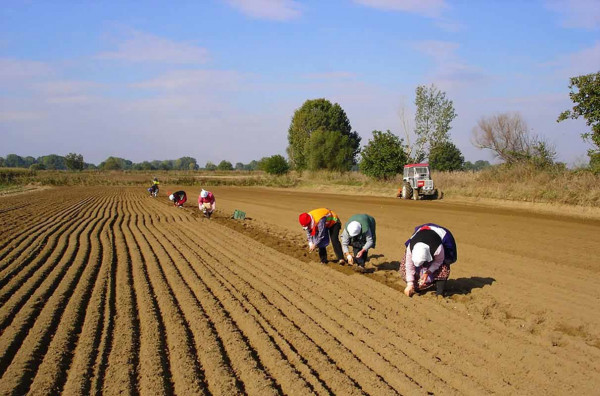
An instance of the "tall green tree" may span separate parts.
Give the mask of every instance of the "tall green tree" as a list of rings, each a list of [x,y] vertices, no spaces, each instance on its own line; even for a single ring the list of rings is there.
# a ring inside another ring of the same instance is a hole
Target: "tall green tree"
[[[215,171],[217,169],[217,165],[210,161],[208,161],[205,166],[205,170],[211,171]]]
[[[432,84],[428,87],[423,85],[416,88],[416,93],[415,104],[417,109],[415,116],[415,131],[416,139],[413,157],[414,162],[420,162],[428,157],[430,149],[436,144],[450,141],[449,132],[451,128],[450,124],[457,115],[454,109],[452,101],[446,98],[446,93],[440,90]]]
[[[45,156],[39,157],[36,162],[44,165],[45,169],[52,170],[63,170],[67,169],[65,162],[65,157],[54,154],[50,154]]]
[[[582,116],[586,121],[586,126],[591,127],[591,131],[587,131],[581,134],[584,140],[592,142],[593,148],[587,151],[590,158],[590,166],[595,172],[600,172],[600,70],[599,72],[570,78],[569,86],[570,92],[569,97],[575,105],[571,110],[566,110],[558,116],[557,123],[567,119],[577,119]]]
[[[234,169],[232,163],[226,160],[223,160],[218,164],[217,169],[221,171],[230,171]]]
[[[84,169],[84,160],[83,155],[74,153],[68,153],[64,158],[65,164],[69,170],[76,171],[74,170],[80,171]]]
[[[450,141],[444,141],[446,142],[437,143],[431,148],[429,156],[429,162],[431,169],[441,171],[453,171],[462,170],[464,165],[464,158],[460,150]]]
[[[319,130],[325,133],[339,134],[347,138],[344,143],[349,147],[340,147],[339,149],[346,151],[350,148],[351,152],[348,156],[353,164],[356,163],[356,156],[360,150],[360,143],[361,139],[357,132],[352,131],[351,125],[345,112],[338,103],[333,104],[326,99],[320,98],[321,99],[308,100],[298,109],[294,113],[288,131],[288,146],[287,150],[289,159],[292,166],[296,169],[300,170],[307,169],[308,165],[308,155],[307,148],[313,145],[309,142],[314,132]],[[330,139],[335,141],[338,137]],[[315,159],[313,155],[313,165]]]
[[[407,163],[408,159],[403,146],[403,140],[388,130],[384,133],[375,129],[372,133],[373,137],[363,149],[361,152],[362,159],[359,165],[360,171],[366,175],[378,179],[392,179],[397,173],[402,173],[404,165]]]
[[[324,169],[344,172],[350,170],[355,161],[355,152],[350,137],[337,131],[328,131],[323,128],[319,128],[312,133],[305,147],[306,157],[306,169],[313,171]]]

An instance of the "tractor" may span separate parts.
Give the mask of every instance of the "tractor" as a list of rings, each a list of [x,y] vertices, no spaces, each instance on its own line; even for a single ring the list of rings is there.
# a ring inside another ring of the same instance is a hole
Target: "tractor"
[[[434,183],[431,178],[429,164],[425,163],[421,163],[417,164],[408,164],[404,166],[403,177],[403,186],[398,190],[397,197],[404,199],[412,199],[417,200],[425,197],[434,199],[438,199],[438,190],[434,187]]]

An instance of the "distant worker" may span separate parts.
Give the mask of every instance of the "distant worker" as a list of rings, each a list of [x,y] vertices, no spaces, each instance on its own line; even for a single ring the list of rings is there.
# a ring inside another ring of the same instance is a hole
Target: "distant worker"
[[[199,208],[207,218],[211,217],[216,208],[216,201],[213,193],[202,189],[198,199]]]
[[[184,203],[187,201],[187,197],[185,191],[179,191],[172,193],[169,197],[170,200],[173,201],[175,206],[179,207],[183,207]]]
[[[429,289],[435,285],[437,295],[444,296],[446,282],[450,274],[450,265],[457,260],[457,252],[456,243],[453,236],[449,230],[441,226],[432,223],[428,223],[415,227],[415,233],[405,242],[406,250],[405,256],[401,261],[399,270],[402,277],[407,283],[404,293],[410,297],[417,291]]]
[[[321,263],[326,264],[328,261],[326,248],[331,241],[338,263],[342,264],[344,263],[342,250],[339,239],[339,235],[341,228],[341,222],[336,213],[326,208],[318,208],[306,213],[299,214],[299,223],[307,233],[307,237],[309,245],[309,251],[311,252],[318,247],[319,256]]]
[[[374,218],[367,214],[356,214],[349,218],[342,234],[342,248],[347,260],[349,264],[354,264],[355,260],[359,267],[364,268],[365,264],[368,259],[368,250],[376,247],[376,222]],[[353,247],[353,255],[349,251],[349,246]]]
[[[151,196],[155,197],[158,195],[159,189],[159,182],[157,178],[155,177],[152,182],[152,184],[150,188],[148,188],[148,190]]]

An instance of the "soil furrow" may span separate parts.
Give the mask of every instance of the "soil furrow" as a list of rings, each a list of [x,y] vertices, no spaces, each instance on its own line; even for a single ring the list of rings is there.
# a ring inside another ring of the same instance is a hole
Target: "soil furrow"
[[[14,227],[11,234],[12,238],[1,245],[0,250],[0,273],[3,279],[4,270],[13,262],[15,258],[20,256],[24,250],[29,248],[33,245],[33,241],[38,238],[36,235],[41,234],[51,226],[59,225],[67,219],[73,219],[79,211],[82,208],[94,198],[89,197],[69,205],[67,208],[54,213],[50,218],[42,217],[34,217],[33,226],[21,225],[18,227]],[[42,218],[42,221],[36,222],[36,220]],[[49,234],[53,233],[50,229]]]
[[[215,254],[210,252],[205,248],[199,246],[200,250],[196,255],[201,261],[193,266],[205,283],[210,279],[212,283],[218,282],[216,286],[211,286],[217,295],[224,299],[223,293],[230,299],[229,295],[233,295],[241,306],[244,312],[250,313],[257,322],[258,327],[262,328],[261,320],[269,326],[273,326],[263,313],[246,298],[248,291],[239,292],[231,283],[230,275],[220,273],[219,268],[226,266],[226,263],[221,262],[212,255]],[[307,355],[303,357],[309,360],[315,360],[320,366],[322,371],[321,376],[328,379],[328,386],[331,386],[335,393],[353,393],[358,389],[360,394],[360,387],[357,383],[352,381],[344,372],[339,369],[331,358],[315,343],[306,336],[303,340],[304,344],[295,345],[296,349],[308,350]],[[293,327],[289,323],[282,325],[288,329],[282,333],[282,329],[276,329],[279,333],[283,334],[288,333],[287,337],[282,335],[282,339],[290,339],[289,333]],[[303,337],[296,337],[296,341],[303,339]],[[268,315],[270,319],[274,315]],[[292,334],[292,338],[298,335]]]
[[[55,302],[54,307],[59,317],[64,307],[65,301],[58,291],[63,290],[66,281],[67,293],[73,289],[76,281],[83,271],[83,266],[73,266],[74,260],[79,244],[79,237],[85,228],[93,219],[82,220],[75,225],[71,234],[62,235],[64,249],[60,249],[59,256],[53,257],[54,262],[48,263],[52,270],[48,275],[32,282],[21,290],[6,304],[0,310],[0,315],[3,331],[0,341],[0,375],[3,375],[15,356],[20,346],[36,324],[44,329],[45,323],[38,322],[38,317],[47,307],[51,301]]]
[[[213,324],[218,337],[222,340],[222,345],[229,358],[232,368],[242,383],[246,392],[252,394],[273,394],[278,393],[273,382],[266,373],[255,351],[232,317],[230,313],[217,298],[211,289],[199,279],[189,283],[199,303],[200,303]],[[153,224],[154,219],[150,216],[146,216],[146,224]]]
[[[116,278],[115,301],[117,313],[114,326],[114,333],[106,370],[106,376],[111,380],[104,383],[103,393],[113,394],[120,393],[137,394],[137,388],[139,340],[139,324],[137,318],[137,309],[131,271],[131,257],[124,236],[124,229],[127,225],[125,211],[126,201],[122,195],[117,210],[119,218],[112,231],[113,242],[116,253]]]
[[[299,352],[297,344],[304,342],[312,342],[301,337],[297,337],[291,342],[283,337],[271,324],[262,317],[258,317],[257,320],[270,337],[276,342],[280,349],[287,359],[304,377],[311,385],[314,392],[321,394],[326,394],[335,393],[321,377],[332,379],[333,382],[337,383],[336,388],[346,394],[352,393],[352,390],[358,389],[358,386],[350,381],[343,373],[335,369],[335,365],[332,360],[328,359],[324,352],[315,345],[313,352],[322,363],[324,367],[320,367],[322,371],[317,372]],[[199,281],[204,281],[204,279],[216,277],[216,281],[219,282],[219,275],[212,271],[204,260],[208,259],[209,255],[205,254],[201,257],[199,253],[193,250],[193,241],[189,244],[184,244],[177,247],[183,252],[188,251],[187,258],[194,257],[195,259],[190,262],[192,272],[190,276],[198,278]],[[223,288],[222,283],[218,283],[216,290],[220,290]],[[202,274],[208,271],[208,275]],[[345,384],[344,388],[340,387]]]
[[[236,288],[240,289],[243,295],[252,297],[252,301],[247,297],[248,302],[252,303],[258,311],[265,310],[269,313],[261,314],[265,317],[281,317],[274,306],[281,308],[286,317],[311,339],[322,347],[335,362],[337,366],[341,368],[357,382],[367,393],[395,393],[392,386],[383,379],[380,374],[369,368],[361,356],[356,354],[326,329],[317,322],[315,318],[305,313],[276,291],[272,292],[275,282],[257,283],[256,277],[268,270],[264,267],[255,269],[251,272],[241,267],[232,265],[232,261],[229,252],[218,249],[225,257],[219,260],[219,268],[227,268],[231,273],[223,276],[233,283],[237,277]],[[269,251],[264,256],[257,251],[258,258],[246,259],[247,264],[268,260]],[[209,239],[205,245],[215,247],[219,246],[219,242],[207,235],[198,236]],[[252,258],[253,252],[247,246],[243,246],[242,250]],[[267,272],[265,277],[272,278],[272,274]],[[261,303],[261,309],[256,307],[257,302]],[[405,387],[409,386],[410,382],[401,384]],[[397,376],[402,377],[401,371]]]
[[[3,368],[8,361],[8,366],[2,377],[7,387],[13,389],[18,393],[25,393],[29,387],[38,368],[58,327],[68,303],[76,288],[86,268],[85,263],[76,263],[75,258],[79,245],[79,238],[83,231],[85,226],[80,226],[78,230],[69,237],[69,249],[64,261],[68,269],[64,277],[41,310],[38,317],[31,317],[25,325],[13,330],[13,325],[2,335],[2,341],[6,338],[12,340],[6,354],[2,354]],[[21,344],[16,353],[11,350],[15,348],[14,340]],[[30,330],[27,324],[31,325],[32,320],[36,320]],[[16,318],[13,324],[17,323]]]
[[[55,251],[63,234],[73,227],[86,220],[86,216],[79,213],[79,215],[71,215],[67,221],[63,220],[57,220],[55,224],[50,228],[38,234],[34,234],[22,250],[15,248],[12,256],[12,262],[8,263],[4,271],[0,271],[0,303],[2,303],[41,267]],[[91,211],[87,207],[86,212]],[[38,243],[33,243],[38,239]],[[19,273],[24,269],[24,273]]]
[[[73,360],[63,390],[65,394],[76,395],[87,395],[91,393],[91,383],[94,372],[94,366],[98,353],[101,340],[106,300],[108,293],[108,288],[110,272],[110,265],[105,254],[107,247],[106,241],[103,241],[102,235],[107,233],[110,226],[110,213],[114,213],[116,202],[115,197],[111,197],[111,203],[104,208],[103,218],[107,218],[95,232],[93,244],[94,248],[93,256],[100,270],[90,298],[90,306],[86,312],[83,326],[80,337],[74,352]]]
[[[79,339],[88,307],[90,303],[93,289],[99,274],[101,262],[98,250],[93,250],[92,239],[93,235],[97,235],[108,220],[103,215],[108,204],[108,197],[98,204],[99,211],[93,221],[80,237],[80,247],[75,258],[75,262],[85,264],[85,269],[67,306],[55,333],[40,365],[31,386],[31,392],[38,394],[60,393],[67,378],[67,373],[71,364],[75,347]]]
[[[182,312],[181,307],[164,273],[163,266],[172,264],[160,261],[154,250],[154,246],[147,244],[140,250],[144,257],[152,287],[154,289],[160,312],[166,327],[166,338],[168,345],[170,366],[174,385],[174,389],[177,394],[206,394],[207,392],[204,382],[204,375],[197,359],[193,338],[189,326]]]

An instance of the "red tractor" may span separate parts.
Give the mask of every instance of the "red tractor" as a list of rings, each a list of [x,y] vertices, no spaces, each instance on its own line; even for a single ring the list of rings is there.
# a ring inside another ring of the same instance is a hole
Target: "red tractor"
[[[425,163],[418,164],[408,164],[404,166],[403,179],[403,186],[398,190],[397,197],[404,199],[412,199],[416,200],[427,197],[434,199],[438,199],[438,190],[434,187],[434,183],[431,178],[429,164]]]

